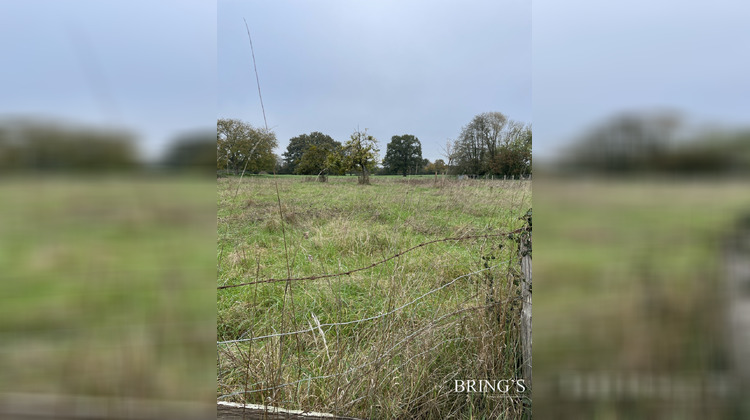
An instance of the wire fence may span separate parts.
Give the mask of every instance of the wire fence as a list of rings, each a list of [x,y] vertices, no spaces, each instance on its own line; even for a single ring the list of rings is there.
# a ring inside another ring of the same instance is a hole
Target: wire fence
[[[304,333],[317,331],[321,328],[356,324],[381,318],[391,315],[409,306],[418,302],[428,296],[441,290],[446,288],[462,278],[466,278],[498,267],[501,264],[497,264],[490,267],[484,268],[455,278],[449,282],[437,288],[431,290],[423,294],[409,302],[402,305],[390,311],[373,316],[350,321],[334,323],[319,324],[315,327],[296,331],[272,334],[243,339],[220,341],[217,342],[218,346],[227,344],[245,342]]]
[[[506,312],[513,305],[521,301],[521,295],[508,293],[504,299],[495,300],[487,295],[487,304],[468,306],[467,302],[475,301],[478,296],[478,292],[458,304],[458,308],[442,315],[422,325],[414,325],[411,331],[403,329],[387,335],[388,339],[374,345],[372,353],[361,363],[346,368],[339,358],[334,364],[336,368],[316,375],[309,372],[313,369],[302,368],[299,353],[297,361],[299,366],[296,380],[280,381],[281,373],[267,375],[260,380],[245,383],[242,389],[222,394],[217,399],[225,400],[258,394],[263,395],[262,401],[278,401],[276,391],[291,387],[295,392],[305,394],[299,389],[300,385],[307,384],[307,395],[310,395],[310,383],[344,377],[347,390],[358,380],[374,373],[378,375],[385,362],[394,361],[387,369],[388,373],[367,387],[382,387],[387,380],[415,360],[428,355],[452,343],[470,342],[490,336],[501,339],[507,331],[490,331],[484,334],[477,334],[441,339],[436,339],[437,343],[419,349],[412,354],[399,353],[400,348],[431,332],[437,336],[438,332],[464,323],[471,314],[482,310],[486,311],[500,307]],[[242,338],[217,341],[220,359],[222,353],[229,354],[228,346],[312,333],[314,339],[319,332],[325,342],[326,333],[336,327],[357,325],[391,317],[411,306],[420,304],[427,298],[447,289],[461,280],[481,275],[486,275],[503,266],[509,266],[520,257],[515,255],[498,263],[491,265],[485,261],[484,267],[458,276],[387,311],[375,315],[336,322],[320,323],[317,315],[310,311],[309,328],[298,329]],[[216,287],[218,291],[238,287],[285,282],[287,286],[294,282],[298,282],[347,276],[371,269],[416,250],[432,244],[475,239],[486,239],[513,240],[531,229],[529,225],[511,231],[443,238],[424,242],[362,267],[337,273],[302,277],[270,278]],[[244,362],[250,364],[250,349],[236,348]],[[338,406],[348,407],[365,399],[365,394]],[[277,372],[281,372],[282,365],[278,365]],[[231,387],[222,383],[220,377],[220,386]],[[279,353],[283,346],[279,342]],[[429,392],[435,392],[434,385]],[[327,354],[329,344],[325,344]],[[396,360],[396,355],[403,356]]]
[[[415,250],[432,244],[451,241],[459,241],[473,239],[502,238],[507,238],[526,231],[527,227],[523,227],[510,232],[479,235],[471,235],[456,237],[452,237],[434,240],[421,243],[391,256],[373,263],[367,266],[343,272],[321,275],[293,278],[271,278],[267,279],[228,285],[223,285],[216,288],[219,290],[266,283],[291,282],[339,277],[344,276],[371,269]]]
[[[359,370],[377,363],[384,359],[396,349],[406,342],[414,338],[418,335],[432,328],[448,317],[454,316],[465,312],[483,309],[509,302],[510,300],[502,302],[496,302],[492,304],[471,307],[458,310],[440,317],[432,323],[413,332],[386,351],[374,360],[368,362],[333,374],[310,377],[266,388],[240,391],[220,396],[219,399],[245,394],[250,394],[275,390],[294,385],[314,380],[331,378],[344,375]],[[258,382],[249,386],[252,387],[263,384],[263,382]],[[432,351],[440,346],[433,346]],[[446,343],[452,340],[445,340]],[[467,339],[462,337],[460,339]]]

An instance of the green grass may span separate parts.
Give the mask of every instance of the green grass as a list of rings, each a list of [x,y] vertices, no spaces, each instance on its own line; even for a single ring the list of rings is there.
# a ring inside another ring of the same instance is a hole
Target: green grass
[[[538,179],[535,188],[536,241],[534,336],[535,379],[553,382],[557,373],[588,372],[640,375],[664,375],[680,381],[686,378],[730,374],[726,348],[729,331],[724,317],[722,295],[724,280],[721,243],[739,218],[750,210],[750,197],[745,180],[633,180],[587,181]],[[663,417],[672,406],[661,401],[654,405],[642,404],[643,411],[636,411],[636,418]],[[691,401],[690,418],[706,418],[703,409],[722,407],[715,401],[697,398]],[[602,418],[615,418],[619,409],[615,401],[596,401]],[[558,418],[580,418],[592,415],[586,411],[556,412]],[[663,408],[667,411],[655,411],[652,406]]]
[[[92,178],[39,175],[6,179],[0,182],[0,261],[3,281],[0,309],[0,372],[0,392],[34,392],[196,400],[206,397],[206,383],[212,380],[211,366],[204,363],[214,350],[205,343],[211,341],[215,311],[212,299],[205,299],[213,274],[211,257],[214,207],[206,205],[205,197],[213,193],[212,181],[175,178],[138,178],[118,177]]]
[[[218,339],[229,340],[311,328],[315,317],[323,324],[363,319],[393,310],[458,277],[485,268],[485,263],[498,266],[461,280],[390,315],[373,320],[290,336],[220,346],[218,395],[270,387],[302,380],[298,385],[283,387],[279,391],[236,395],[228,400],[257,403],[271,401],[281,406],[370,417],[428,417],[451,415],[468,418],[472,412],[520,414],[522,405],[511,400],[451,393],[451,379],[519,377],[516,367],[515,309],[509,304],[480,310],[450,313],[515,296],[511,280],[517,269],[515,243],[494,238],[444,242],[424,246],[371,269],[346,276],[291,283],[288,291],[284,282],[218,290]],[[306,177],[265,177],[225,178],[219,179],[217,265],[219,286],[272,278],[301,277],[345,271],[363,267],[429,240],[510,231],[523,225],[519,217],[530,207],[531,182],[509,181],[456,181],[422,177],[373,177],[371,186],[359,186],[354,177],[331,177],[327,183],[312,182]],[[329,375],[334,377],[309,380],[305,378]]]

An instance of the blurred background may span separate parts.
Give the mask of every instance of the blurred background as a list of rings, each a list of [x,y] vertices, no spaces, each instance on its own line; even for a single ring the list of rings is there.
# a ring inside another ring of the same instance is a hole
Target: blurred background
[[[750,246],[750,107],[748,103],[750,58],[742,52],[750,39],[744,20],[749,6],[736,0],[706,4],[695,2],[597,2],[582,0],[561,3],[543,0],[533,3],[534,105],[534,208],[536,216],[534,238],[534,415],[543,418],[659,419],[750,418],[747,383],[750,378]]]
[[[750,198],[748,194],[750,59],[744,52],[750,40],[746,27],[747,5],[735,0],[712,2],[612,2],[536,0],[533,5],[535,227],[534,414],[542,418],[750,418],[746,400],[750,353],[748,241]],[[132,418],[205,418],[215,411],[215,184],[209,172],[215,158],[216,3],[199,1],[96,1],[30,2],[6,0],[0,4],[0,50],[4,57],[0,82],[0,387],[0,418],[35,407],[53,418],[68,415]]]
[[[215,183],[211,173],[215,162],[216,5],[209,1],[95,1],[31,2],[6,0],[0,3],[0,49],[3,59],[0,81],[0,370],[0,418],[210,418],[214,415],[215,371]]]

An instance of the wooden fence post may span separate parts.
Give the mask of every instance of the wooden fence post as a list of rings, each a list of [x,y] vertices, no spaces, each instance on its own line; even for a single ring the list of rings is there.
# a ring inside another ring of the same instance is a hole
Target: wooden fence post
[[[726,276],[725,290],[727,303],[727,320],[729,328],[730,347],[731,359],[733,363],[733,370],[741,387],[746,387],[750,385],[750,215],[736,225],[734,230],[724,245],[724,261]]]
[[[524,382],[528,389],[532,390],[532,211],[530,208],[524,217],[527,223],[526,230],[519,236],[519,254],[522,274],[521,293],[522,302],[521,319],[521,334]]]

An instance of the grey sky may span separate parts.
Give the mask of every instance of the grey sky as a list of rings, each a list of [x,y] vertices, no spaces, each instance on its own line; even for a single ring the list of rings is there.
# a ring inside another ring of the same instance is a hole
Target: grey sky
[[[203,128],[214,129],[216,112],[216,4],[202,0],[128,1],[19,1],[3,1],[0,12],[0,49],[3,59],[0,82],[0,116],[7,117],[20,115],[60,119],[91,124],[127,127],[140,135],[144,151],[151,156],[159,152],[177,133]]]
[[[750,124],[750,57],[747,52],[750,41],[750,32],[747,26],[750,9],[747,2],[721,0],[710,3],[684,0],[615,2],[535,0],[533,5],[534,109],[534,158],[552,156],[557,148],[589,126],[620,112],[666,109],[680,110],[690,119],[733,126]]]
[[[269,127],[276,131],[281,153],[285,150],[289,139],[300,134],[320,131],[343,143],[356,128],[366,129],[379,140],[382,157],[392,135],[413,134],[421,140],[424,156],[432,161],[441,157],[440,149],[448,138],[455,138],[475,114],[497,110],[516,120],[531,123],[531,2],[527,0],[447,1],[376,1],[322,0],[311,2],[280,0],[276,1],[218,0],[218,113],[220,117],[242,119],[256,126],[264,125],[243,16],[250,27]]]
[[[268,118],[284,149],[290,137],[319,130],[343,142],[357,127],[366,128],[380,140],[382,151],[392,135],[410,133],[422,139],[425,156],[434,161],[447,138],[453,138],[476,113],[498,110],[517,120],[531,122],[533,52],[534,155],[545,156],[587,126],[623,110],[664,108],[681,109],[693,117],[730,124],[747,124],[750,113],[750,57],[746,52],[750,37],[746,22],[750,6],[738,0],[720,0],[710,4],[678,0],[614,2],[534,0],[532,49],[532,6],[530,0],[452,1],[233,1],[175,0],[165,1],[75,0],[47,1],[5,0],[0,8],[0,49],[3,59],[0,81],[0,116],[31,115],[60,117],[83,122],[124,125],[140,132],[151,155],[179,131],[213,126],[216,116],[241,118],[259,126],[262,122],[243,17],[247,18],[254,40]]]

